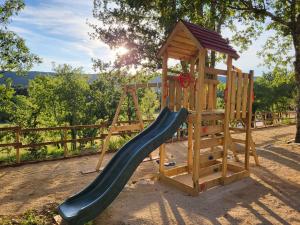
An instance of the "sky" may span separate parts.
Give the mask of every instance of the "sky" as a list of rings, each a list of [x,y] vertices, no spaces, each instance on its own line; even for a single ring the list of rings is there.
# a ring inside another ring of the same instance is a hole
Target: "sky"
[[[49,0],[45,1],[33,0],[25,0],[26,7],[19,15],[14,17],[11,24],[9,25],[9,29],[14,31],[25,39],[27,45],[31,51],[43,59],[42,63],[33,67],[32,70],[49,72],[52,71],[52,62],[59,64],[67,63],[75,67],[82,67],[86,73],[94,73],[91,58],[99,58],[105,61],[112,61],[117,53],[109,48],[107,45],[100,40],[94,40],[90,39],[89,34],[92,30],[87,23],[87,21],[94,23],[98,22],[92,17],[93,4],[93,0]],[[262,72],[268,70],[260,65],[261,59],[256,54],[260,49],[270,33],[264,33],[246,52],[240,53],[240,58],[233,64],[247,71],[253,69],[256,75],[260,75]],[[225,29],[222,35],[225,37],[231,37],[230,32]]]

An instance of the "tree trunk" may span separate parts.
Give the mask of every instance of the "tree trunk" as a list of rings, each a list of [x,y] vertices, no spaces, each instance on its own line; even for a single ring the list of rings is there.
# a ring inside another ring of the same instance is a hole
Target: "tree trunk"
[[[295,44],[296,57],[295,64],[295,76],[297,92],[296,101],[296,111],[297,115],[296,132],[295,142],[300,144],[300,39],[299,35],[298,37],[294,39],[298,39],[297,42],[298,42],[296,46]]]
[[[293,39],[295,50],[295,64],[294,62],[295,70],[295,77],[297,93],[296,102],[296,110],[297,116],[296,131],[295,142],[298,143],[300,143],[300,15],[298,16],[298,20],[295,31],[296,30],[293,34]]]

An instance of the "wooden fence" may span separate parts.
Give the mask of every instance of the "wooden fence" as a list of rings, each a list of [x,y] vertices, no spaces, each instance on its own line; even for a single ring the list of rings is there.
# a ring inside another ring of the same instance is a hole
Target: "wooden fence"
[[[99,140],[103,140],[107,136],[108,122],[103,123],[98,125],[87,125],[65,126],[56,127],[38,128],[32,128],[10,127],[4,127],[0,128],[0,132],[7,132],[11,133],[14,138],[13,142],[9,143],[0,143],[0,148],[10,147],[14,149],[16,154],[16,159],[15,163],[20,164],[21,162],[21,155],[20,153],[21,149],[36,148],[49,145],[55,145],[59,144],[63,146],[63,153],[64,157],[68,157],[69,153],[67,143],[76,143]],[[281,124],[285,121],[289,121],[289,123],[296,123],[296,112],[291,111],[289,112],[280,113],[260,112],[256,112],[253,116],[252,124],[254,129],[259,128],[272,126]],[[23,142],[25,134],[32,133],[46,132],[48,131],[58,131],[62,134],[60,140],[50,141],[44,141],[37,143],[25,143]],[[74,139],[68,138],[68,134],[72,129],[77,131],[83,129],[95,129],[98,131],[94,136],[86,137],[79,137]],[[175,137],[168,141],[186,140],[186,127],[182,127],[184,128],[179,129]],[[121,135],[119,134],[130,135],[136,132],[115,132],[111,135]],[[152,120],[144,120],[144,123],[152,122]],[[128,124],[128,121],[118,123]],[[137,121],[132,121],[133,123]]]
[[[22,128],[18,126],[10,127],[1,127],[0,132],[4,132],[11,133],[14,138],[13,142],[7,143],[0,143],[0,148],[5,148],[9,147],[14,148],[16,155],[16,162],[17,164],[21,163],[21,155],[20,153],[21,149],[36,148],[49,145],[55,145],[62,144],[63,148],[64,157],[68,157],[69,155],[67,143],[77,143],[98,140],[103,140],[107,135],[108,124],[109,123],[105,122],[98,125],[86,125],[64,126],[55,127],[39,128]],[[62,138],[60,140],[50,141],[44,141],[37,143],[24,143],[25,135],[29,133],[35,133],[46,132],[49,131],[58,131],[62,134]],[[98,130],[95,136],[85,137],[81,137],[73,139],[68,137],[68,133],[73,130],[77,131],[84,129],[94,129]],[[134,132],[115,132],[111,135],[119,135],[123,134],[128,135],[136,133]],[[120,124],[129,124],[129,121],[117,122]],[[154,120],[143,120],[146,124]],[[132,124],[136,121],[131,121]]]
[[[285,123],[287,123],[291,124],[296,123],[297,117],[297,115],[295,111],[290,111],[286,112],[255,112],[255,114],[253,116],[252,124],[254,128],[268,127],[271,126],[281,125]]]

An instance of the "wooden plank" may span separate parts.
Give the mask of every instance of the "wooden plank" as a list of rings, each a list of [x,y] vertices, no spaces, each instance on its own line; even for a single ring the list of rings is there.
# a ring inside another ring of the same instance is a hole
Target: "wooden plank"
[[[249,79],[248,97],[247,101],[248,109],[247,117],[246,130],[246,136],[245,155],[245,168],[248,172],[249,170],[249,158],[251,142],[251,128],[252,110],[252,103],[253,87],[253,83],[254,73],[251,69]]]
[[[231,92],[230,109],[230,118],[232,121],[235,117],[235,112],[236,96],[236,79],[237,81],[236,76],[237,78],[236,72],[232,72],[231,83],[232,81],[231,88]]]
[[[208,162],[208,161],[212,161],[217,159],[222,158],[223,154],[223,150],[221,149],[216,149],[213,151],[208,151],[204,153],[201,153],[200,156],[200,165],[201,165]],[[203,140],[202,142],[204,142]],[[217,144],[219,144],[218,142]]]
[[[175,84],[176,93],[175,96],[176,96],[175,99],[175,105],[176,111],[179,111],[180,107],[181,109],[182,101],[181,103],[182,99],[182,87],[180,85],[179,81],[177,80],[176,79]]]
[[[199,170],[200,178],[208,175],[211,174],[218,172],[220,172],[222,167],[222,164],[220,162],[216,162],[218,163],[211,165],[207,167],[201,168],[201,166]]]
[[[214,125],[210,126],[203,126],[201,132],[201,136],[210,135],[223,132],[224,129],[222,125]]]
[[[242,97],[243,83],[242,84],[243,80],[242,73],[239,69],[238,74],[237,91],[236,109],[236,119],[240,119],[241,117],[241,101]]]
[[[183,54],[189,56],[189,57],[194,55],[196,53],[197,49],[192,50],[184,49],[183,47],[179,48],[174,46],[171,45],[173,44],[170,44],[167,49],[168,52],[174,52]]]
[[[198,194],[198,190],[195,189],[191,187],[190,186],[180,182],[176,180],[169,177],[165,176],[162,174],[159,175],[159,180],[160,180],[166,183],[179,189],[180,190],[189,194],[192,196],[197,196]]]
[[[195,84],[194,86],[195,82],[191,83],[189,93],[189,109],[194,110],[195,108],[195,88],[194,90]],[[195,78],[194,69],[195,71],[195,60],[192,60],[191,64],[190,65],[190,74],[192,78]]]
[[[163,56],[162,75],[162,95],[161,110],[163,110],[166,105],[167,90],[166,83],[167,85],[168,67],[168,53],[166,52],[164,52]],[[159,158],[160,156],[159,163],[159,171],[162,175],[164,172],[164,164],[166,155],[165,154],[165,144],[162,144],[159,148]],[[173,32],[172,33],[173,35]],[[169,38],[168,39],[169,41]]]
[[[205,73],[210,74],[218,75],[222,75],[227,76],[227,70],[218,69],[209,67],[205,67]]]
[[[141,130],[142,129],[140,123],[136,124],[126,125],[119,126],[115,126],[111,127],[112,132],[116,132],[129,131]]]
[[[169,106],[170,110],[174,111],[175,109],[175,80],[169,80]]]
[[[179,52],[171,51],[169,51],[168,54],[169,58],[177,59],[180,60],[187,61],[187,62],[191,61],[194,56],[193,55],[189,55],[183,54]]]
[[[188,154],[187,158],[188,170],[189,174],[191,172],[193,167],[192,168],[193,162],[193,124],[192,122],[188,122]]]
[[[249,171],[243,170],[245,171],[238,172],[231,175],[227,177],[223,180],[223,184],[226,185],[236,181],[242,179],[246,177],[249,177]]]
[[[217,138],[201,139],[201,149],[209,148],[210,147],[215,147],[219,145],[222,145],[223,143],[223,137],[215,137]]]
[[[236,165],[229,163],[228,164],[228,170],[229,170],[236,173],[236,172],[240,172],[246,170],[241,166]]]
[[[19,144],[18,145],[15,146],[16,152],[16,163],[19,164],[21,160],[20,151],[19,145],[20,143],[21,145],[20,140],[20,128],[18,128],[17,130],[16,128],[15,135],[15,142]]]
[[[247,102],[248,87],[248,83],[249,77],[246,75],[244,75],[243,80],[243,87],[242,102],[242,118],[246,118]]]
[[[224,180],[227,174],[227,157],[228,153],[229,135],[229,130],[230,110],[230,102],[231,94],[230,96],[231,91],[231,87],[232,81],[231,82],[232,76],[231,77],[232,65],[232,57],[228,55],[227,58],[227,77],[228,79],[226,80],[227,96],[227,101],[225,104],[225,111],[224,128],[224,135],[223,148],[224,154],[223,152],[222,169],[222,179]]]
[[[213,113],[208,113],[202,112],[202,119],[203,121],[218,120],[223,120],[225,117],[224,111],[223,113],[217,113],[211,112]],[[189,114],[188,117],[188,121],[194,122],[196,118],[196,115],[194,114]]]
[[[207,108],[208,110],[212,110],[213,109],[214,95],[214,85],[213,83],[209,83],[208,86],[208,104]]]
[[[187,88],[183,88],[183,107],[187,109],[188,109],[188,104],[189,94],[188,96],[189,92],[189,87],[185,87]]]
[[[204,81],[203,90],[204,88],[203,92],[202,96],[201,94],[202,99],[201,101],[203,102],[202,106],[202,110],[207,110],[207,102],[208,94],[207,89],[207,85]]]
[[[188,50],[191,52],[194,52],[198,50],[198,48],[194,45],[189,44],[173,39],[170,44],[169,46],[171,47],[175,47],[179,49]]]
[[[199,182],[199,192],[202,192],[207,190],[213,187],[220,185],[222,180],[221,173],[214,173],[216,174],[210,176],[213,176],[210,180],[202,182]]]
[[[63,132],[63,136],[64,144],[63,142],[64,153],[64,157],[67,157],[68,155],[68,149],[66,139],[67,141],[67,129],[64,129]]]
[[[198,77],[196,85],[196,91],[195,108],[196,110],[194,130],[195,136],[195,140],[193,148],[194,152],[193,163],[193,186],[194,188],[198,193],[199,189],[199,167],[200,145],[201,147],[200,138],[200,131],[201,127],[202,115],[201,110],[202,112],[203,103],[201,100],[200,96],[204,94],[204,74],[205,60],[206,50],[202,48],[199,52],[198,69]]]
[[[188,166],[184,165],[180,166],[177,166],[173,168],[165,170],[164,175],[166,176],[170,176],[168,177],[172,176],[188,172]]]
[[[174,40],[176,42],[183,43],[185,45],[192,46],[196,48],[198,48],[189,38],[180,36],[175,36],[172,42],[172,44]]]

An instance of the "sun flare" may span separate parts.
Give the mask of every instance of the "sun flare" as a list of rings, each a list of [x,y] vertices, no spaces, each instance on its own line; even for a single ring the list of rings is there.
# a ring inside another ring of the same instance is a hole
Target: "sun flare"
[[[121,56],[125,54],[129,51],[126,47],[120,46],[122,47],[119,47],[114,50],[115,54]]]

